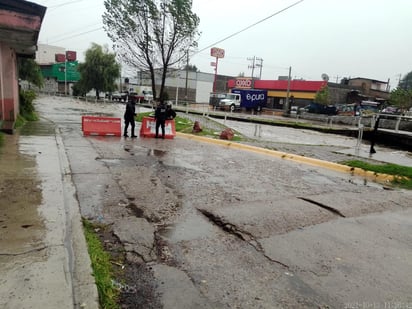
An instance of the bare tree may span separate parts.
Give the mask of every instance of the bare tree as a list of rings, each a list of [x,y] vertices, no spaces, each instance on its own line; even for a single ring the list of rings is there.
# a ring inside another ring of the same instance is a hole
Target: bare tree
[[[197,15],[192,12],[192,0],[104,0],[106,11],[103,16],[104,27],[109,36],[114,43],[114,49],[122,62],[131,67],[150,74],[153,94],[156,99],[156,73],[160,68],[161,78],[161,84],[159,97],[162,101],[168,68],[182,64],[190,48],[196,46],[197,30],[199,19]]]

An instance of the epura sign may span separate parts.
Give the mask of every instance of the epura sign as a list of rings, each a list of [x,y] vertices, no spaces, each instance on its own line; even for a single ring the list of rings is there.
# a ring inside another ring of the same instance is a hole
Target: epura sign
[[[248,89],[252,88],[252,79],[250,78],[237,78],[235,82],[235,87],[238,88]]]
[[[251,101],[252,102],[257,101],[255,100],[261,101],[265,100],[265,93],[261,93],[255,94],[257,93],[247,93],[246,97],[247,101]]]

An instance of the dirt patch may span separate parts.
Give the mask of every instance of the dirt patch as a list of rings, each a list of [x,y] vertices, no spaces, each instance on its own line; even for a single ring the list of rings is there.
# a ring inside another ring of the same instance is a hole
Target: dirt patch
[[[103,226],[95,230],[101,241],[106,251],[110,254],[113,267],[114,275],[113,285],[119,289],[120,293],[119,303],[122,308],[144,309],[161,308],[158,295],[156,293],[156,288],[152,269],[150,265],[143,263],[134,263],[127,260],[123,245],[115,235],[114,236],[112,226]]]

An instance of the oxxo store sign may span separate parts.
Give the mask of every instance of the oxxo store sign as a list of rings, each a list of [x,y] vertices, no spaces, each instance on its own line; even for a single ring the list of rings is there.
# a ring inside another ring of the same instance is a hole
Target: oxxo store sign
[[[237,78],[235,82],[235,88],[247,89],[251,89],[253,86],[253,80],[250,78]]]

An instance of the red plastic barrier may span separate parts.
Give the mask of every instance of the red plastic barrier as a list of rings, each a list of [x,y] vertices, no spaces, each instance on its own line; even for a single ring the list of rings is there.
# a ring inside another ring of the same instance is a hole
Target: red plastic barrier
[[[82,116],[82,131],[85,136],[90,135],[108,135],[121,136],[121,118],[106,117],[86,116]]]
[[[142,122],[142,124],[140,130],[140,137],[155,137],[156,133],[156,122],[154,118],[150,117],[143,117]],[[165,138],[169,139],[173,139],[176,135],[175,127],[175,123],[174,120],[166,120],[165,125]],[[161,127],[159,127],[159,137],[162,134]]]

